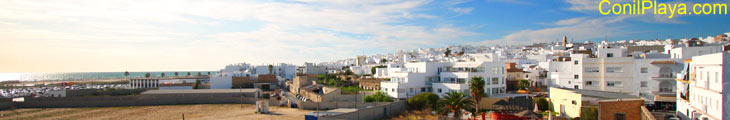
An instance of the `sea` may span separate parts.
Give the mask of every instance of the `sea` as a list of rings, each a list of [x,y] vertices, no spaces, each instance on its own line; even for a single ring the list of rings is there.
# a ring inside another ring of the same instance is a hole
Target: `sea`
[[[199,72],[202,75],[209,75],[207,74],[213,75],[217,74],[217,71],[159,71],[157,72],[130,72],[129,76],[125,76],[124,72],[72,72],[50,73],[0,73],[0,81],[45,81],[68,80],[88,80],[111,79],[129,78],[140,77],[145,77],[145,73],[149,73],[153,76],[159,77],[163,72],[167,76],[175,76],[174,72],[178,72],[178,76],[187,76],[188,72],[192,75],[198,75]]]

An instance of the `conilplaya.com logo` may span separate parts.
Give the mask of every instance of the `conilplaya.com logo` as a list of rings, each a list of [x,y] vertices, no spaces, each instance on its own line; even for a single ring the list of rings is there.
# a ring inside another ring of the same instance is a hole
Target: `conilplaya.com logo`
[[[606,15],[612,14],[617,15],[643,15],[648,13],[650,14],[652,13],[658,15],[667,15],[667,17],[671,19],[676,15],[690,15],[694,14],[699,15],[727,15],[727,4],[718,2],[712,3],[711,2],[705,3],[697,3],[679,2],[672,2],[662,3],[655,0],[633,0],[630,2],[619,3],[618,1],[602,0],[598,6],[598,10],[601,14]],[[698,1],[703,1],[701,0],[695,0]]]

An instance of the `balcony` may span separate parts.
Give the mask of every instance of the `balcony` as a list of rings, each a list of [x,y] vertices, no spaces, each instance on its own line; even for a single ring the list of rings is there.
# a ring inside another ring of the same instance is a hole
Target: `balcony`
[[[661,73],[657,76],[653,76],[652,79],[657,80],[673,80],[677,77],[673,74],[677,74],[675,73]]]

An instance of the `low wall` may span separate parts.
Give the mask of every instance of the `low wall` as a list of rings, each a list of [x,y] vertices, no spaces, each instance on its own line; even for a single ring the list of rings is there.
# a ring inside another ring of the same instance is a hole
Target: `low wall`
[[[13,100],[11,99],[6,99],[2,98],[1,100],[0,98],[0,110],[9,109],[12,107],[11,101]]]
[[[327,110],[341,108],[364,108],[370,106],[375,106],[388,104],[388,102],[301,102],[299,103],[298,104],[300,109],[307,110]]]
[[[394,116],[399,114],[405,111],[406,109],[406,101],[399,101],[397,102],[385,103],[381,105],[374,106],[372,107],[359,109],[358,111],[347,113],[337,115],[320,117],[319,118],[323,120],[349,120],[353,119],[364,120],[379,120],[385,118],[389,116]]]
[[[51,98],[25,98],[25,101],[20,103],[15,103],[15,108],[64,108],[87,107],[109,107],[132,106],[142,106],[165,105],[197,104],[235,104],[239,103],[250,104],[254,104],[258,100],[269,100],[270,105],[278,105],[280,101],[265,99],[261,99],[246,97],[243,98],[239,97],[222,97],[200,96],[85,96],[83,97],[73,97]],[[3,108],[4,104],[11,102],[9,101],[3,101],[0,105],[0,109],[7,109]]]

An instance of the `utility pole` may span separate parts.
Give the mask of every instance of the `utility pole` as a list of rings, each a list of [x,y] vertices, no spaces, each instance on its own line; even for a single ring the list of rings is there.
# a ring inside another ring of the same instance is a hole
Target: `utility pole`
[[[240,108],[243,108],[243,97],[242,90],[242,86],[239,86],[240,100]]]

